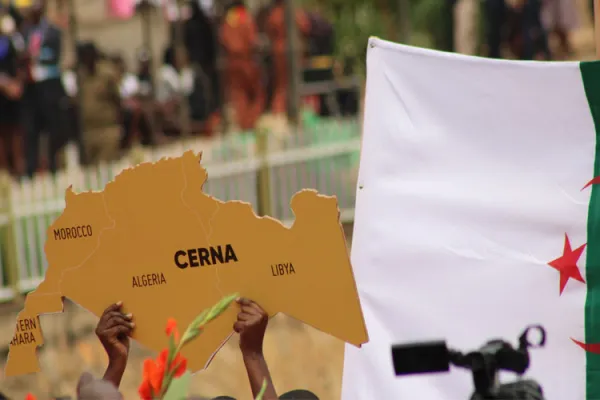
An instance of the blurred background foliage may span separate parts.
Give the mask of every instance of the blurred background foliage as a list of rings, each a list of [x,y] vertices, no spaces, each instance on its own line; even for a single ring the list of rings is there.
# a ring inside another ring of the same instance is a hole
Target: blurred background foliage
[[[452,17],[450,5],[452,0],[304,0],[299,4],[310,7],[316,7],[333,22],[336,34],[336,56],[341,59],[350,61],[358,73],[363,68],[366,54],[367,41],[370,36],[376,36],[397,42],[410,44],[422,47],[448,50],[452,39]],[[409,34],[407,40],[403,40],[400,27],[405,21],[410,21]],[[410,15],[406,18],[402,13],[407,7]]]

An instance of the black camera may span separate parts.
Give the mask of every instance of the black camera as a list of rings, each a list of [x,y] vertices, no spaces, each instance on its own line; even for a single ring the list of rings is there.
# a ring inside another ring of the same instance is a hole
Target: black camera
[[[519,345],[516,349],[508,342],[499,339],[489,341],[478,350],[466,353],[459,352],[448,348],[445,341],[427,342],[397,345],[392,346],[392,358],[396,376],[411,375],[425,373],[448,372],[451,365],[472,371],[475,390],[469,400],[544,400],[542,387],[535,381],[521,379],[522,375],[526,372],[530,364],[529,349],[544,347],[546,339],[546,331],[541,325],[534,325],[526,328],[519,338]],[[499,384],[498,375],[500,370],[514,372],[520,377],[517,381],[505,384]],[[538,343],[532,344],[529,337],[532,332],[538,332],[540,337]]]

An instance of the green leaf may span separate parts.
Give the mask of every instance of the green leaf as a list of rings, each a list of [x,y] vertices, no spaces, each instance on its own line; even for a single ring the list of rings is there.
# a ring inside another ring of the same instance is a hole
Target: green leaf
[[[188,330],[199,330],[199,328],[204,322],[210,310],[211,309],[205,309],[191,322],[188,328]]]
[[[205,320],[209,310],[205,310],[193,320],[185,331],[182,338],[179,344],[179,350],[187,343],[197,337],[200,333],[200,326],[204,320]]]
[[[177,346],[175,342],[175,338],[173,332],[169,337],[169,347],[168,360],[168,364],[169,366],[174,359],[176,354],[177,348]]]
[[[201,332],[203,327],[223,313],[239,296],[237,293],[222,298],[216,305],[209,309],[204,311],[190,323],[184,334],[178,347],[178,351],[186,344],[197,337]]]
[[[225,297],[218,302],[209,312],[204,323],[205,324],[212,321],[224,312],[231,304],[233,302],[240,296],[236,293]]]
[[[190,381],[192,376],[190,371],[186,371],[181,377],[173,379],[167,391],[163,397],[164,400],[179,400],[184,399],[188,397],[188,393]]]
[[[180,348],[187,343],[192,340],[200,334],[199,326],[201,325],[209,311],[210,310],[204,310],[201,314],[192,321],[184,333],[181,340],[179,347]]]
[[[255,399],[256,400],[262,400],[267,388],[267,381],[266,378],[263,382],[261,389],[259,393]]]

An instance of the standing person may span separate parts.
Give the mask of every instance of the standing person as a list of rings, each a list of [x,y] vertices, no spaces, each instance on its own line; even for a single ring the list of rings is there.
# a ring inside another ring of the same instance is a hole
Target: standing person
[[[577,4],[572,0],[544,0],[542,6],[542,21],[548,34],[554,33],[559,40],[562,53],[562,58],[567,58],[571,55],[572,51],[570,40],[570,35],[573,30],[577,29],[578,25]]]
[[[137,55],[137,70],[138,90],[138,94],[143,97],[148,98],[153,95],[155,89],[153,83],[151,67],[151,56],[150,52],[146,49],[141,49]]]
[[[129,149],[135,141],[139,139],[142,146],[149,146],[153,144],[152,130],[149,122],[149,118],[142,103],[144,99],[139,97],[140,83],[138,77],[128,71],[124,60],[120,55],[113,58],[113,63],[117,74],[116,78],[119,85],[121,122],[123,135],[121,139],[121,150]]]
[[[487,43],[489,50],[487,55],[491,58],[501,58],[501,47],[503,40],[503,31],[505,27],[507,19],[508,9],[506,2],[506,0],[485,0],[484,4],[484,8],[486,20],[486,29]]]
[[[15,36],[18,23],[15,19],[14,9],[8,7],[0,6],[0,170],[7,170],[18,178],[25,173],[24,164],[21,127],[20,122],[20,101],[22,93],[22,72],[19,67],[18,52],[16,43],[19,36]]]
[[[285,10],[285,0],[274,0],[274,4],[268,15],[266,23],[266,33],[270,40],[273,58],[274,78],[274,91],[271,109],[274,114],[281,114],[287,112],[287,107],[288,85],[289,79],[287,59],[287,46],[288,44],[286,31]],[[306,15],[303,11],[297,10],[295,17],[295,22],[300,33],[303,37],[307,36],[310,30],[310,24]],[[294,51],[301,52],[302,45]]]
[[[220,42],[224,49],[227,81],[226,90],[228,101],[234,108],[237,125],[243,130],[253,129],[264,108],[265,96],[260,67],[256,58],[257,40],[257,28],[253,18],[243,1],[238,0],[231,2],[226,10],[226,17],[220,29]]]
[[[190,18],[184,22],[184,43],[187,50],[187,55],[190,65],[194,72],[195,82],[194,92],[190,96],[190,116],[193,121],[204,123],[207,133],[212,133],[220,121],[221,95],[219,72],[217,66],[218,46],[217,30],[210,12],[213,6],[211,1],[199,2],[195,0],[190,2]]]
[[[116,72],[119,84],[119,91],[122,101],[125,102],[136,97],[140,89],[140,85],[139,78],[134,74],[130,72],[124,59],[121,55],[114,55],[111,59]]]
[[[66,143],[69,138],[67,126],[67,109],[69,101],[62,84],[60,66],[62,33],[59,28],[50,22],[45,16],[46,0],[34,0],[33,5],[26,10],[26,18],[24,23],[23,36],[25,44],[28,73],[23,96],[23,124],[25,129],[26,163],[27,174],[31,177],[39,169],[40,141],[42,132],[48,133],[48,158],[50,172],[55,173],[57,169],[57,155],[61,147]]]
[[[455,11],[458,0],[446,0],[443,2],[442,17],[442,26],[440,31],[441,37],[437,40],[439,40],[439,50],[450,52],[455,52],[455,27],[456,23],[455,16]]]
[[[273,5],[270,2],[258,9],[256,16],[256,23],[259,37],[260,55],[260,60],[265,77],[265,111],[269,113],[272,102],[274,86],[272,55],[270,49],[270,41],[266,31],[267,22],[271,9]]]
[[[550,55],[546,32],[541,23],[541,0],[485,0],[485,8],[488,30],[487,34],[490,58],[501,58],[501,49],[507,24],[510,25],[508,38],[516,54],[521,60],[532,60],[540,57],[549,61]]]
[[[522,46],[520,57],[523,60],[528,60],[543,59],[549,61],[551,58],[546,31],[542,23],[542,0],[512,0],[511,3],[514,3],[513,10],[520,16],[519,20],[522,39],[521,38]]]
[[[320,7],[316,7],[307,14],[310,24],[310,30],[307,40],[307,53],[308,57],[307,68],[303,71],[304,82],[309,83],[323,81],[334,81],[334,66],[335,34],[333,25],[324,15]],[[311,107],[317,115],[328,116],[332,115],[338,111],[337,107],[333,98],[332,94],[328,93],[306,96],[302,102]]]
[[[80,106],[84,147],[88,163],[93,164],[103,161],[111,161],[117,158],[120,153],[120,144],[122,133],[120,122],[120,101],[119,84],[115,68],[110,61],[101,59],[96,46],[90,42],[80,44],[78,57],[80,65],[82,93]]]
[[[181,47],[175,48],[171,46],[166,49],[163,56],[163,63],[158,72],[156,97],[161,116],[163,132],[169,136],[180,135],[183,129],[181,117],[182,109],[185,110],[186,106],[184,102],[188,101],[189,96],[193,93],[195,78],[193,69],[189,66],[185,49]],[[189,119],[189,114],[184,117]]]

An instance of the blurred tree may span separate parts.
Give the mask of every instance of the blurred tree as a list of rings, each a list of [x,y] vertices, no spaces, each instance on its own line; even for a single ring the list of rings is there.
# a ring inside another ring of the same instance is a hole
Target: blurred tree
[[[452,14],[448,12],[448,4],[453,0],[304,0],[299,4],[309,7],[317,5],[333,22],[335,29],[337,58],[341,60],[352,60],[351,64],[358,73],[364,73],[365,60],[368,37],[375,36],[394,41],[400,42],[401,34],[400,22],[404,20],[400,16],[400,10],[409,8],[410,12],[409,20],[411,25],[409,29],[410,36],[406,43],[428,48],[447,49],[447,43],[452,40],[448,37],[450,30],[448,24]],[[402,2],[408,2],[408,7],[403,7]]]

